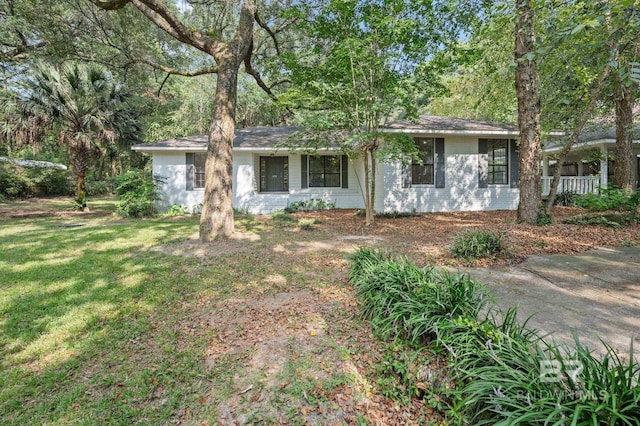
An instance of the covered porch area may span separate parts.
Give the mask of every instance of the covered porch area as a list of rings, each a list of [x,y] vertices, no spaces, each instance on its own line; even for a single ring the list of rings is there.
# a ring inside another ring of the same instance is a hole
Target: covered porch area
[[[557,193],[566,192],[572,192],[577,194],[598,193],[600,187],[605,188],[614,181],[615,129],[607,129],[597,133],[586,134],[580,137],[579,141],[569,154],[563,164],[558,164],[556,157],[562,148],[562,144],[553,144],[545,147],[543,153],[542,176],[542,192],[544,197],[549,194],[553,174],[556,167],[561,167],[561,177]],[[634,137],[633,146],[632,176],[634,176],[634,187],[638,188],[638,173],[640,169],[640,148],[637,137]]]

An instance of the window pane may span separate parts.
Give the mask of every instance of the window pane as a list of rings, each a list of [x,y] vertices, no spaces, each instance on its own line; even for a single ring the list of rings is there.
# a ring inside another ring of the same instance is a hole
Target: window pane
[[[415,161],[412,164],[412,184],[434,184],[434,146],[435,138],[416,138],[414,139],[416,146],[420,152],[419,156],[423,163],[421,164]]]
[[[325,172],[328,173],[340,173],[340,164],[339,157],[337,156],[326,156],[324,157],[325,161]]]
[[[324,171],[324,166],[323,157],[309,157],[309,169],[310,173],[323,173]]]
[[[309,187],[341,187],[341,165],[340,156],[318,156],[316,157],[309,157]]]
[[[325,174],[325,186],[328,187],[339,187],[340,185],[340,174],[330,173],[332,174]]]
[[[194,173],[193,180],[194,178],[193,187],[196,188],[204,188],[205,174],[205,170],[206,158],[207,154],[201,152],[194,154]]]
[[[497,185],[508,184],[508,139],[493,139],[488,141],[487,147],[488,149],[488,183]]]

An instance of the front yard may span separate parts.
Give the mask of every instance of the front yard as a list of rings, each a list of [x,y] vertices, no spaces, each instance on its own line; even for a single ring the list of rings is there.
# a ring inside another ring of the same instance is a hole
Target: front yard
[[[468,228],[505,232],[509,255],[496,261],[514,262],[529,254],[581,252],[600,245],[640,245],[640,226],[617,229],[600,227],[556,224],[539,228],[515,224],[515,212],[428,214],[414,217],[380,219],[372,229],[364,228],[354,211],[324,211],[267,217],[237,216],[237,238],[205,247],[197,243],[198,221],[197,217],[162,217],[146,220],[123,220],[112,215],[116,202],[110,198],[95,201],[89,213],[72,213],[69,200],[56,199],[0,203],[0,416],[5,424],[116,424],[133,423],[156,424],[422,424],[441,421],[437,403],[407,398],[400,382],[386,376],[397,348],[374,339],[369,325],[360,319],[354,292],[347,282],[347,255],[363,244],[406,255],[419,264],[457,265],[446,249],[456,234]],[[566,208],[555,211],[556,219],[575,214],[578,210]]]

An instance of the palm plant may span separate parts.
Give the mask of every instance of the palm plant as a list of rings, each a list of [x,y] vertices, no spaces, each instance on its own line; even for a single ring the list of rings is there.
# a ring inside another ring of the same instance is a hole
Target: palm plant
[[[122,107],[128,96],[105,69],[97,66],[77,63],[67,63],[59,67],[41,63],[35,66],[33,76],[24,80],[19,90],[13,93],[5,108],[9,108],[25,117],[47,117],[43,121],[48,127],[57,131],[59,144],[66,147],[71,167],[76,178],[76,201],[78,206],[85,210],[86,206],[85,178],[93,159],[104,154],[109,147],[125,139],[132,139],[132,125],[137,131],[137,125],[134,120],[124,119],[127,109]]]

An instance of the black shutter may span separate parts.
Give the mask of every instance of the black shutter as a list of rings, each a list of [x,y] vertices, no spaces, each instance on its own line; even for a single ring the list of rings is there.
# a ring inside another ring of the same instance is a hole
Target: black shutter
[[[259,159],[259,166],[260,188],[260,192],[262,192],[266,191],[266,157],[262,156]]]
[[[186,153],[186,191],[190,191],[194,190],[195,162],[195,153]]]
[[[488,188],[488,143],[487,139],[479,139],[478,148],[478,184],[479,188]]]
[[[308,174],[307,170],[308,164],[307,159],[307,155],[301,155],[301,188],[308,188]]]
[[[289,169],[288,156],[287,156],[283,158],[284,167],[283,174],[283,187],[284,191],[289,191]]]
[[[516,140],[513,139],[509,141],[509,172],[510,188],[519,188],[519,148]]]
[[[342,164],[342,188],[348,188],[348,163],[349,163],[347,155],[343,155],[341,156]]]
[[[408,159],[408,163],[407,164],[403,164],[401,165],[402,169],[401,170],[401,182],[402,188],[410,188],[412,184],[412,168],[411,159]]]
[[[444,138],[436,138],[435,141],[435,188],[445,188],[445,167],[444,144]]]

